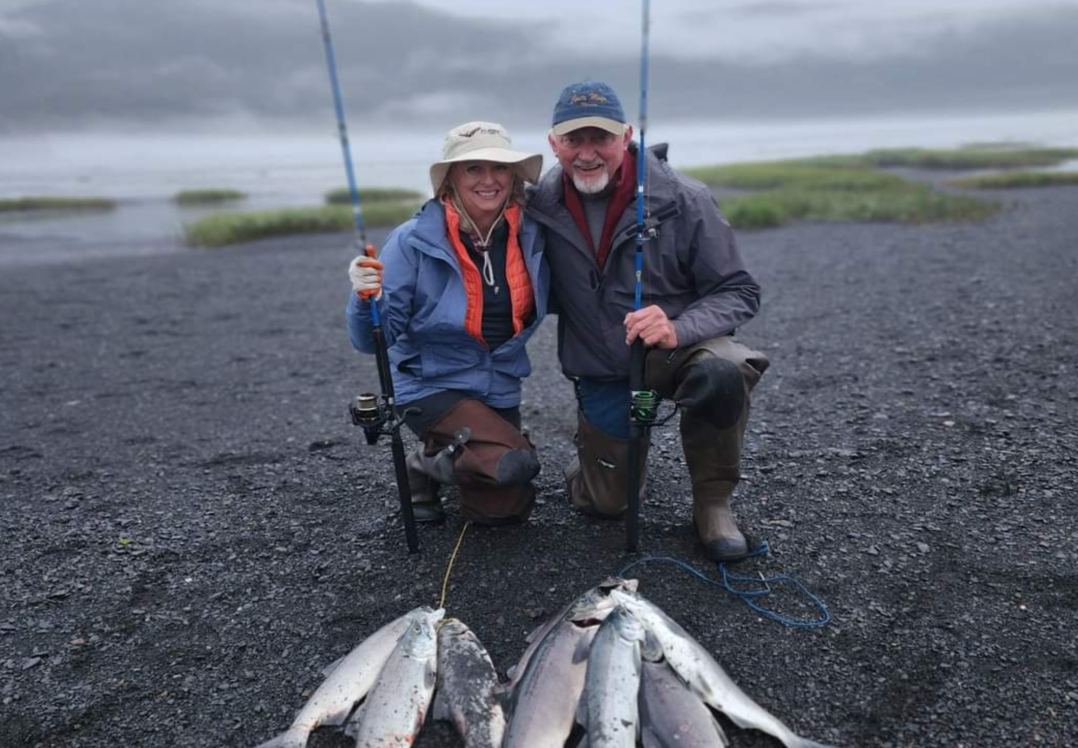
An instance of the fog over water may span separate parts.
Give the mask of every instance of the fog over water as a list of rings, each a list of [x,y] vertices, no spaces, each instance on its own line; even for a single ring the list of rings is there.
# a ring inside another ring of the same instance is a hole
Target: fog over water
[[[26,218],[0,217],[0,263],[65,261],[77,257],[152,253],[179,250],[183,224],[218,210],[249,210],[321,204],[325,191],[346,184],[342,156],[331,111],[325,132],[296,134],[86,133],[0,137],[0,198],[33,195],[105,196],[121,201],[117,210],[107,213]],[[1011,114],[990,116],[844,117],[822,120],[743,122],[667,122],[653,111],[647,143],[670,142],[670,161],[677,167],[833,153],[852,153],[879,147],[954,147],[970,143],[1007,141],[1078,147],[1078,110],[1068,112]],[[353,158],[360,187],[401,186],[429,194],[428,165],[439,156],[444,133],[439,130],[357,130],[351,133]],[[221,208],[179,208],[170,199],[180,189],[233,188],[249,193],[250,199]],[[515,147],[544,154],[546,169],[553,163],[544,130],[515,131]]]

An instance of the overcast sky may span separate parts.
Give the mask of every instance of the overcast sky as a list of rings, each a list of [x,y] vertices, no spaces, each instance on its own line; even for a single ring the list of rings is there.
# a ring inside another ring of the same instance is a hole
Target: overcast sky
[[[1078,0],[656,0],[651,7],[651,105],[668,117],[745,119],[882,113],[1078,109]],[[212,123],[277,124],[323,121],[328,93],[315,0],[0,0],[0,130],[75,129],[91,125],[157,126],[165,122],[207,126]],[[630,115],[635,114],[639,71],[640,3],[629,0],[454,0],[327,0],[349,112],[365,121],[438,127],[469,117],[533,124],[546,118],[561,86],[584,77],[604,78],[620,89]]]

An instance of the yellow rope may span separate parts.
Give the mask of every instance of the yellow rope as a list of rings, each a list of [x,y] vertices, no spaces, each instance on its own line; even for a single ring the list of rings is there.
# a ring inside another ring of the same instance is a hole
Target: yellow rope
[[[446,601],[448,584],[453,567],[459,550],[466,532],[471,523],[467,520],[462,529],[456,545],[450,559],[443,582],[442,589],[441,598],[438,608],[444,608]]]

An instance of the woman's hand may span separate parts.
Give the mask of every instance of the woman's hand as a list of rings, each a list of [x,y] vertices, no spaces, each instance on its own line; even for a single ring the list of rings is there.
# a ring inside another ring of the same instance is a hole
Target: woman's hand
[[[376,259],[365,255],[360,255],[349,263],[349,276],[355,293],[360,299],[367,300],[373,297],[375,301],[380,300],[382,293],[383,271],[384,267],[383,263]]]

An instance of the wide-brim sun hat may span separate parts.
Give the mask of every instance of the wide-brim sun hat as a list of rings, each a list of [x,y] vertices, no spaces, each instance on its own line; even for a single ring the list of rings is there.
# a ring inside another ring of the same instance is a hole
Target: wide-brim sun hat
[[[504,127],[496,123],[476,121],[458,126],[449,131],[443,145],[443,158],[430,166],[430,175],[433,192],[437,193],[443,185],[452,164],[465,161],[485,161],[509,164],[514,167],[514,172],[527,182],[537,183],[542,169],[542,155],[513,150],[510,136]]]

